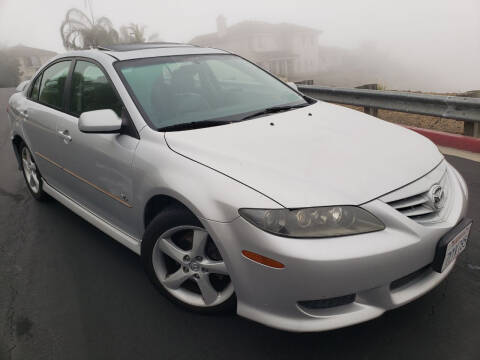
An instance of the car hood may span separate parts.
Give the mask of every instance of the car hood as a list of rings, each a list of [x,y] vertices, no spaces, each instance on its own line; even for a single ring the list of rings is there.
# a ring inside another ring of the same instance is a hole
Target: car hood
[[[362,204],[403,186],[423,176],[437,166],[443,157],[435,145],[424,137],[407,129],[347,108],[318,101],[313,105],[303,108],[232,124],[200,129],[165,133],[165,139],[173,151],[216,170],[264,194],[287,208],[292,208],[333,205]]]

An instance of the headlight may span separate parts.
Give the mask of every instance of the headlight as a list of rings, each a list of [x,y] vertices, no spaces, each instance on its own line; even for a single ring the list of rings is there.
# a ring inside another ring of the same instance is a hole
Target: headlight
[[[263,230],[268,232],[287,237],[310,238],[332,237],[365,233],[383,230],[385,227],[381,221],[369,212],[359,207],[353,206],[336,206],[332,207],[322,207],[298,209],[293,210],[285,209],[240,209],[239,214],[248,221]]]

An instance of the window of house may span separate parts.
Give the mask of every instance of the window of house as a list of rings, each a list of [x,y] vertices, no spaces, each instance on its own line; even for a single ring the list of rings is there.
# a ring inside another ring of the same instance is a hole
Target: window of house
[[[225,81],[228,82],[258,83],[258,81],[243,70],[238,68],[234,66],[236,62],[227,62],[220,58],[218,59],[213,58],[213,59],[206,60],[206,64],[207,64],[217,80],[221,82]]]
[[[38,68],[41,64],[38,56],[33,55],[33,56],[30,57],[31,63],[31,65]]]
[[[31,67],[32,65],[31,58],[29,56],[25,56],[24,58],[23,56],[23,62],[26,67]]]

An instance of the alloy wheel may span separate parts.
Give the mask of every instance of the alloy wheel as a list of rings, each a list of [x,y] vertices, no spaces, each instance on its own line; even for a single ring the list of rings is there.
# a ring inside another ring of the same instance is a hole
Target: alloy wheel
[[[27,184],[33,193],[38,194],[40,189],[40,182],[38,174],[36,165],[32,157],[30,152],[27,147],[23,147],[22,152],[22,164],[23,170]]]
[[[215,245],[206,230],[202,228],[188,225],[175,227],[164,232],[157,240],[154,246],[152,257],[153,266],[156,276],[165,289],[177,299],[190,305],[201,307],[212,307],[227,301],[233,293],[234,289],[225,264]]]

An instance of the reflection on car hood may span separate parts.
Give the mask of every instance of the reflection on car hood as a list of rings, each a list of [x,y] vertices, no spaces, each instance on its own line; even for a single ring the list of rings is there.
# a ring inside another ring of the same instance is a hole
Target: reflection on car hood
[[[223,173],[261,192],[288,208],[331,205],[362,204],[407,184],[431,171],[444,158],[435,145],[421,135],[407,129],[341,106],[320,102],[311,106],[238,123],[210,128],[166,133],[166,140],[172,150]]]

